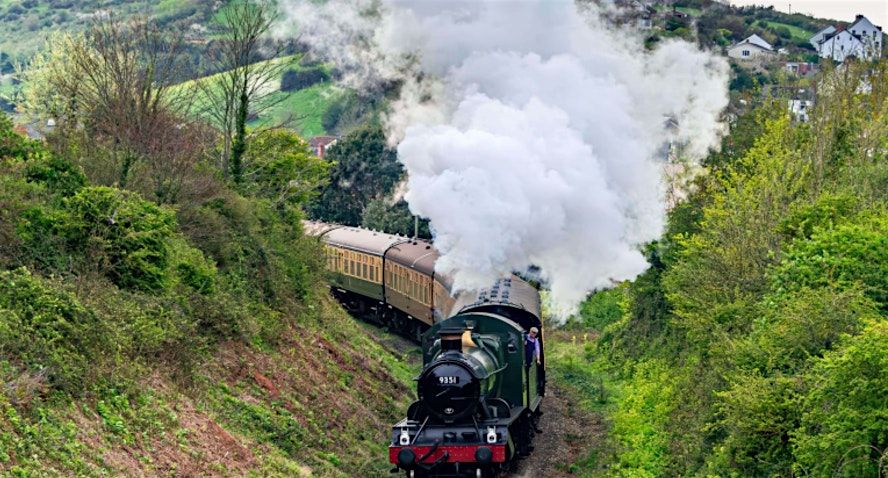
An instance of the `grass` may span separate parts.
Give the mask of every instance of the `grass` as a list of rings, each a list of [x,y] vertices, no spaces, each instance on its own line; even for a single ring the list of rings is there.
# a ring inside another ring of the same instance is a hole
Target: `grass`
[[[767,25],[772,29],[776,29],[780,27],[784,27],[788,29],[792,35],[791,38],[794,41],[806,41],[810,39],[813,35],[813,33],[801,28],[796,26],[778,22],[770,21],[766,21]]]
[[[322,123],[323,117],[329,107],[346,93],[343,89],[328,82],[324,82],[295,92],[275,92],[269,100],[275,102],[274,106],[263,112],[260,118],[249,123],[251,127],[283,125],[295,130],[305,138],[309,138],[326,133]]]
[[[595,333],[571,332],[559,330],[547,334],[546,354],[548,381],[559,385],[560,391],[571,405],[585,413],[610,417],[615,413],[621,392],[621,382],[612,377],[605,369],[602,361],[596,360]],[[608,437],[594,446],[577,449],[582,451],[572,455],[572,462],[560,464],[560,468],[579,478],[595,478],[609,476],[608,469],[612,464],[614,445]]]
[[[267,100],[272,106],[262,111],[258,118],[252,120],[247,124],[251,127],[283,127],[295,130],[301,137],[308,138],[326,133],[322,123],[324,115],[331,105],[343,97],[346,91],[330,82],[324,82],[296,91],[284,92],[277,90],[270,94]],[[269,88],[279,88],[280,78],[286,70],[291,69],[298,71],[304,69],[300,62],[301,55],[292,55],[267,61],[283,64],[279,75],[269,83]],[[175,87],[175,91],[186,91],[194,87],[196,81],[192,80],[183,83]],[[211,82],[222,74],[216,74],[200,80]],[[198,111],[206,106],[202,104],[197,104],[194,109]]]
[[[325,298],[315,304],[323,311],[315,317],[301,317],[305,324],[285,331],[281,342],[264,350],[242,344],[229,344],[204,363],[191,386],[182,388],[158,369],[142,383],[98,387],[87,396],[76,400],[36,401],[28,411],[12,404],[0,389],[0,476],[178,476],[188,470],[196,476],[315,477],[345,478],[355,476],[374,478],[388,477],[387,452],[389,427],[403,415],[413,397],[411,380],[418,366],[406,357],[415,356],[416,346],[397,352],[383,342],[402,341],[377,328],[356,322]],[[0,379],[8,381],[13,370],[0,361]]]

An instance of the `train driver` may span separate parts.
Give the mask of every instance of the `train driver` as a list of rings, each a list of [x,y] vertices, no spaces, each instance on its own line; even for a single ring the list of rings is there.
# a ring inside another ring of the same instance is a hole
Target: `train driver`
[[[526,360],[525,363],[528,368],[534,361],[538,364],[541,364],[540,353],[540,343],[538,337],[537,338],[539,332],[537,327],[531,327],[525,341],[525,356]]]

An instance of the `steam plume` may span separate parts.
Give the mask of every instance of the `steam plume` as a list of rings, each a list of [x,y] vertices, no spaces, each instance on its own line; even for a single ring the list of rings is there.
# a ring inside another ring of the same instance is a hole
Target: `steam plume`
[[[700,157],[717,144],[722,130],[718,116],[727,104],[727,63],[685,41],[665,41],[652,51],[644,51],[641,38],[632,32],[606,28],[596,15],[582,15],[573,2],[555,0],[444,2],[351,0],[333,0],[320,4],[289,0],[282,7],[301,27],[302,38],[345,71],[344,80],[351,87],[370,88],[395,80],[402,81],[401,95],[386,117],[387,134],[408,172],[406,198],[413,212],[429,219],[441,257],[438,270],[454,275],[457,288],[487,286],[495,277],[539,265],[558,312],[570,313],[589,292],[638,275],[648,266],[638,246],[661,235],[665,218],[663,171],[667,143],[683,143],[688,156]]]

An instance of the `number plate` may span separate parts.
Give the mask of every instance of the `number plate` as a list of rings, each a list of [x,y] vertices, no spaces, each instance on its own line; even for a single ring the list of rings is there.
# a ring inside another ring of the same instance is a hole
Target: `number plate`
[[[439,376],[438,379],[440,385],[455,385],[459,384],[459,377],[457,376]]]

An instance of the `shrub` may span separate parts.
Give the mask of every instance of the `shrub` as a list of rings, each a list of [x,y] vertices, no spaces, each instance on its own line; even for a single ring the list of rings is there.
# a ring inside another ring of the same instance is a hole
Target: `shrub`
[[[286,70],[282,76],[280,90],[286,92],[300,90],[328,80],[330,75],[323,69],[319,67],[317,68],[311,68],[300,70],[296,70],[292,69]]]
[[[42,145],[38,142],[22,136],[13,130],[13,123],[6,114],[0,112],[0,159],[11,157],[14,158],[25,158],[31,153],[42,149]]]
[[[71,195],[81,188],[86,185],[86,178],[82,171],[70,162],[51,154],[44,153],[34,155],[28,159],[25,171],[25,176],[28,181],[44,184],[49,190],[65,196]]]
[[[90,251],[92,258],[116,285],[121,287],[150,291],[163,289],[167,286],[168,242],[176,226],[174,212],[139,198],[136,194],[107,187],[89,187],[83,189],[65,202],[67,217],[63,232],[72,249]]]
[[[51,385],[58,389],[71,393],[81,393],[88,380],[101,368],[102,356],[110,345],[106,341],[107,333],[92,312],[83,307],[71,294],[59,291],[44,280],[34,276],[25,268],[16,270],[0,272],[0,310],[5,310],[0,317],[0,355],[13,358],[25,367],[45,372]]]
[[[857,220],[855,223],[842,224],[830,229],[820,229],[813,233],[809,239],[795,241],[790,247],[775,274],[776,286],[780,289],[795,290],[803,286],[814,287],[830,286],[834,284],[847,287],[856,283],[862,284],[867,295],[885,309],[888,305],[888,216]]]
[[[831,194],[827,193],[820,197],[813,203],[806,202],[793,206],[788,215],[779,226],[779,231],[788,238],[810,238],[816,229],[827,229],[845,221],[855,213],[859,206],[858,199],[850,195]]]
[[[178,279],[181,283],[202,294],[208,294],[214,292],[217,271],[215,265],[212,261],[206,259],[200,251],[189,246],[182,240],[179,239],[172,242],[171,247],[172,262]]]
[[[888,416],[884,399],[888,393],[888,322],[879,321],[871,324],[860,335],[846,338],[842,348],[827,354],[816,362],[806,380],[812,387],[800,408],[803,412],[802,425],[793,438],[800,475],[847,477],[868,477],[883,476],[878,471],[879,460],[888,449]]]

